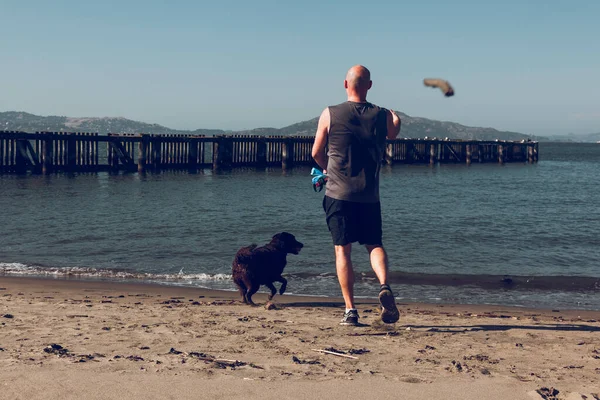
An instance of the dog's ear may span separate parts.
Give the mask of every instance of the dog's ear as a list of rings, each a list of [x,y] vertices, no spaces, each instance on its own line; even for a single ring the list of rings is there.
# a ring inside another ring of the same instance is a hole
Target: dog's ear
[[[282,233],[278,233],[272,237],[271,244],[272,244],[278,248],[283,249],[287,248],[287,243],[290,242],[290,234],[285,232],[280,232]]]
[[[282,233],[276,233],[272,238],[271,243],[279,243],[284,241],[284,238],[282,237]]]
[[[287,232],[281,232],[274,235],[272,239],[277,240],[284,241],[288,240],[287,241],[295,240],[295,236]]]

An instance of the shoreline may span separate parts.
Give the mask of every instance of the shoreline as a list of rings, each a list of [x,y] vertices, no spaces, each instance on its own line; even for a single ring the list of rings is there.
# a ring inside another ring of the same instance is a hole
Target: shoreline
[[[469,400],[516,399],[542,399],[539,390],[553,387],[561,392],[555,399],[584,399],[600,393],[600,311],[534,309],[505,306],[406,303],[397,302],[401,315],[399,323],[386,325],[379,320],[377,299],[358,299],[361,327],[343,327],[338,324],[344,308],[341,298],[277,295],[272,309],[265,309],[266,293],[256,293],[257,308],[240,303],[237,292],[144,283],[129,283],[0,276],[0,399],[64,399],[179,398],[265,398],[314,397],[314,393],[333,399],[362,398],[396,399],[401,392],[406,399],[441,398]]]
[[[472,274],[452,273],[448,274],[434,273],[410,272],[400,270],[389,272],[389,280],[392,285],[405,284],[411,286],[417,285],[447,287],[466,287],[471,286],[487,290],[507,290],[524,291],[537,290],[542,293],[554,291],[565,292],[584,292],[592,294],[600,292],[600,276],[584,275],[527,275],[505,274]],[[153,282],[177,280],[179,274],[157,274],[152,278],[153,274],[129,271],[114,271],[106,269],[96,270],[90,267],[87,272],[71,271],[69,267],[41,268],[34,272],[23,273],[16,269],[11,270],[10,265],[28,266],[18,262],[11,263],[0,263],[0,276],[28,277],[46,279],[46,278],[92,280],[110,280],[128,282]],[[288,272],[290,276],[316,277],[323,276],[324,273]],[[361,271],[359,279],[375,280],[376,276],[371,270]],[[335,270],[324,274],[329,277],[336,278]],[[196,274],[184,275],[185,276],[196,276]]]

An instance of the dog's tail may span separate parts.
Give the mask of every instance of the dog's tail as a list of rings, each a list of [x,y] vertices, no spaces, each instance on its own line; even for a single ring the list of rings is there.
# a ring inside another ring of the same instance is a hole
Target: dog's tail
[[[249,261],[253,254],[254,249],[258,246],[255,244],[248,246],[240,249],[237,253],[235,257],[235,261],[239,263],[244,263],[248,261]]]

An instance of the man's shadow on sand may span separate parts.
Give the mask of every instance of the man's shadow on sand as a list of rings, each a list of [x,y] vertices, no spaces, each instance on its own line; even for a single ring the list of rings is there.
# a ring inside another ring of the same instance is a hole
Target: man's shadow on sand
[[[450,325],[446,326],[434,325],[404,325],[400,323],[388,325],[378,322],[371,325],[360,323],[354,327],[374,328],[380,330],[384,327],[386,332],[374,332],[361,334],[370,336],[385,335],[389,335],[398,334],[398,331],[405,330],[409,328],[416,331],[438,333],[458,333],[488,331],[507,331],[515,329],[524,330],[566,331],[600,332],[600,327],[581,324],[572,324],[558,325],[554,324],[538,325],[496,325],[492,324],[486,325],[481,324],[473,325]]]
[[[408,328],[418,330],[423,330],[429,332],[450,333],[489,331],[506,331],[514,329],[524,330],[567,331],[600,332],[600,326],[596,326],[583,324],[554,324],[532,325],[517,325],[507,324],[503,325],[495,324],[452,325],[406,325],[402,324],[402,316],[400,320],[397,324],[391,324],[375,323],[371,325],[360,323],[355,327],[368,327],[379,328],[384,327],[388,330],[402,329],[404,330]],[[290,302],[280,304],[285,307],[343,307],[344,304],[340,302]],[[384,335],[389,333],[375,333],[375,335],[380,334]],[[373,307],[378,306],[374,302]]]
[[[514,329],[527,330],[569,331],[600,332],[600,327],[582,324],[556,324],[534,325],[512,325],[478,324],[476,325],[458,325],[454,326],[430,325],[405,325],[404,328],[419,329],[424,329],[429,332],[449,333],[462,332],[493,331],[506,331]]]

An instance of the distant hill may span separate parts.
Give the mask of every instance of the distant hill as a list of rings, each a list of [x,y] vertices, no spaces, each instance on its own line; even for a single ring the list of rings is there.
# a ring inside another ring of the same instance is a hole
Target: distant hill
[[[313,136],[317,127],[318,117],[281,128],[266,127],[240,131],[228,131],[217,129],[178,130],[159,125],[135,121],[120,117],[84,118],[79,118],[60,116],[40,116],[24,112],[0,112],[0,130],[9,130],[30,132],[43,131],[90,132],[97,132],[101,134],[112,133],[182,134],[208,135],[206,136],[229,134],[270,136],[275,135],[285,135]],[[415,138],[434,137],[441,138],[491,140],[499,139],[504,140],[519,140],[523,139],[542,140],[548,140],[548,138],[513,132],[501,131],[491,128],[465,126],[457,123],[409,116],[400,112],[402,123],[401,137]]]
[[[575,142],[590,142],[595,143],[600,141],[600,132],[596,133],[584,134],[579,134],[557,135],[553,136],[550,138],[552,141]]]
[[[479,127],[470,127],[453,122],[433,120],[419,117],[412,117],[399,112],[402,122],[400,137],[417,138],[432,137],[443,138],[447,137],[453,139],[492,140],[498,139],[503,140],[520,140],[524,139],[543,140],[547,138],[543,138],[516,132],[502,131],[493,128]]]
[[[95,132],[103,134],[108,133],[140,133],[140,132],[152,134],[167,133],[173,133],[188,134],[191,132],[171,129],[157,124],[150,124],[131,120],[119,117],[85,118],[76,118],[61,116],[40,116],[24,112],[11,112],[0,112],[0,129],[30,132],[42,131],[61,132],[59,131],[72,132]]]
[[[315,117],[315,118],[305,121],[297,123],[281,128],[260,128],[249,130],[235,132],[236,134],[270,136],[277,135],[291,136],[289,135],[300,136],[314,136],[316,131],[319,117]]]

